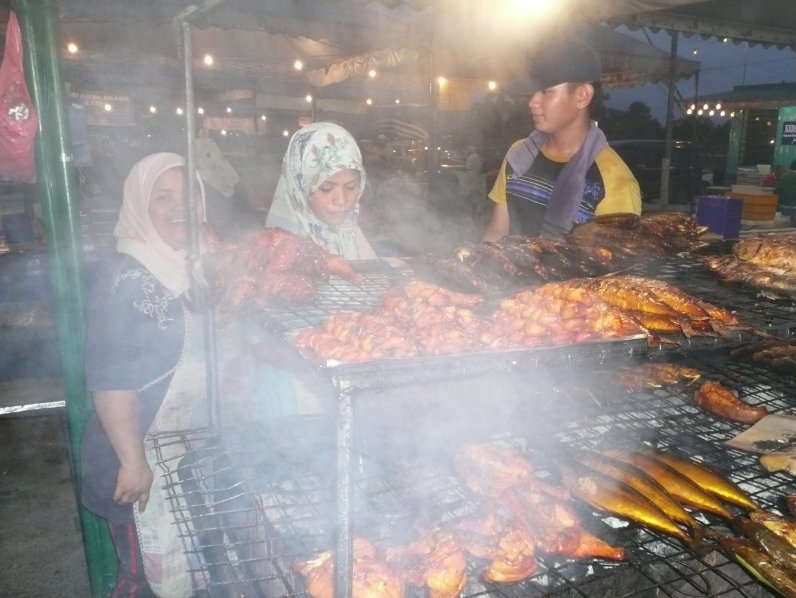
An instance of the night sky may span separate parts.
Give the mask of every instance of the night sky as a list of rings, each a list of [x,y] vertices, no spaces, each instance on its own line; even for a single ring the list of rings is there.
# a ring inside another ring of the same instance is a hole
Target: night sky
[[[766,49],[761,46],[748,46],[744,44],[724,43],[719,39],[713,38],[703,39],[699,36],[686,37],[679,33],[678,54],[684,58],[699,60],[702,64],[699,80],[699,95],[709,94],[730,90],[735,86],[796,81],[796,53],[789,49],[779,50],[773,47]],[[651,108],[654,116],[664,123],[667,98],[666,85],[662,83],[626,88],[614,88],[606,90],[609,96],[608,105],[618,109],[626,108],[632,101],[642,101]],[[668,53],[670,49],[670,35],[662,31],[657,33],[647,32],[654,46]],[[678,81],[677,88],[683,97],[690,101],[696,93],[695,77]],[[619,31],[646,42],[647,38],[643,31],[631,31],[623,27]],[[673,117],[678,118],[683,116],[676,105]],[[695,48],[698,54],[692,53]]]

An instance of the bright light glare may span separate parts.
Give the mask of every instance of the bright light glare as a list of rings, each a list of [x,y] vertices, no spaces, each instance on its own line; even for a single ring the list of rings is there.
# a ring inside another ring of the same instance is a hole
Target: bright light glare
[[[548,11],[556,5],[556,0],[512,0],[511,4],[515,10],[528,14],[532,13],[536,15]]]
[[[71,54],[75,54],[77,53],[79,49],[76,43],[72,42],[69,42],[67,46],[67,51]]]
[[[716,110],[720,110],[721,108],[721,103],[717,103],[715,107]]]
[[[371,78],[375,78],[377,74],[376,70],[374,69],[370,69],[368,72],[368,76]]]
[[[367,98],[365,102],[368,106],[372,105],[373,101],[371,98]]]
[[[289,136],[289,132],[286,128],[282,133],[283,137],[287,137]]]
[[[214,59],[212,55],[208,54],[206,54],[203,59],[204,64],[207,66],[212,66],[214,63]]]
[[[311,103],[313,98],[312,99],[312,95],[308,94],[305,96],[305,100],[307,103]]]
[[[726,117],[726,113],[723,109],[720,113],[720,116],[724,117],[725,115]]]
[[[149,112],[153,114],[155,114],[157,111],[157,107],[153,105],[150,105],[149,108]]]
[[[201,115],[205,114],[204,113],[204,108],[202,107],[200,107],[197,109],[197,113]]]
[[[263,113],[260,117],[261,122],[262,121],[266,121],[267,120],[267,116],[264,114]]]
[[[182,116],[184,111],[183,110],[181,107],[177,107],[179,108],[176,108],[176,113],[178,116]]]
[[[395,103],[398,104],[400,104],[400,99],[395,99]]]
[[[222,136],[226,136],[227,134],[227,133],[226,129],[221,129],[220,133]]]
[[[440,76],[437,80],[439,86],[442,87],[446,85],[447,81],[446,77]]]
[[[293,65],[295,70],[301,71],[303,68],[303,62],[300,60],[296,60]]]
[[[707,110],[709,109],[709,105],[706,103],[705,103],[702,108],[703,110]]]
[[[488,89],[491,91],[495,91],[497,88],[497,82],[495,81],[489,81],[488,84]]]
[[[110,103],[106,103],[104,106],[104,110],[109,113],[112,109],[112,105]]]
[[[232,112],[232,108],[228,106],[227,108],[226,106],[226,111],[228,114]]]

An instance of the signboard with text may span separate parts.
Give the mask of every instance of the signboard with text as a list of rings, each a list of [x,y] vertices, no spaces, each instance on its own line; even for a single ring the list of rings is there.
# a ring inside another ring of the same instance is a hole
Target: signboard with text
[[[783,128],[781,141],[781,145],[796,145],[796,121],[787,121],[783,123]]]

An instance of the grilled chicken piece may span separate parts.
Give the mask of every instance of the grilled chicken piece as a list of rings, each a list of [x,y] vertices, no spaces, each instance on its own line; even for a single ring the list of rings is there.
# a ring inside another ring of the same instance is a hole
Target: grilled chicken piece
[[[380,559],[374,546],[363,538],[355,538],[353,542],[353,563],[352,598],[404,598],[404,584],[390,566]],[[325,551],[309,561],[296,564],[297,571],[306,577],[306,592],[314,598],[334,598],[334,551]]]
[[[423,534],[417,541],[404,546],[387,548],[386,561],[402,578],[407,584],[427,588],[429,598],[455,598],[461,595],[467,582],[466,571],[467,564],[464,549],[455,535],[440,528],[435,528]]]
[[[497,497],[506,490],[532,478],[533,474],[533,468],[530,462],[522,457],[513,449],[496,446],[490,442],[465,444],[454,456],[454,466],[458,474],[462,477],[473,492],[482,496]]]

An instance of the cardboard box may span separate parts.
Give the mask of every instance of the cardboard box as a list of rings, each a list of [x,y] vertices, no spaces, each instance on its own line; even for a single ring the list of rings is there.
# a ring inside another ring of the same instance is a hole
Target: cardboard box
[[[741,198],[743,202],[742,220],[761,221],[776,220],[776,215],[778,200],[777,195],[756,195],[730,192],[727,196]]]
[[[744,204],[743,199],[724,196],[699,196],[697,202],[696,219],[699,224],[707,226],[710,231],[721,236],[726,239],[738,239],[740,235],[741,217]]]

